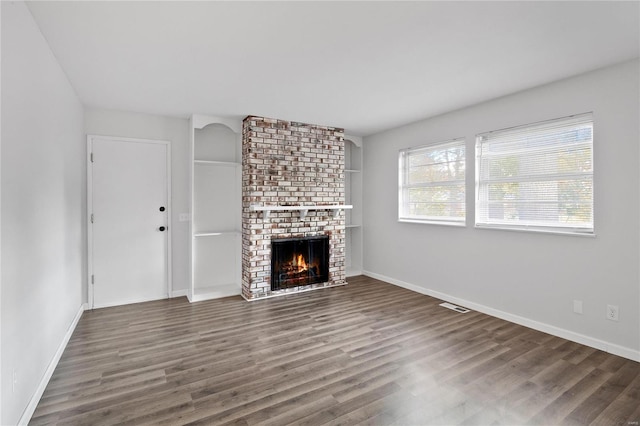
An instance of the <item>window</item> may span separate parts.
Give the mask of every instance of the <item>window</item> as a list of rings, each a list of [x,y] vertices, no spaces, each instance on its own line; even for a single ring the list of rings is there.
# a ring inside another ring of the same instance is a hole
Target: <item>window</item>
[[[399,153],[399,221],[433,223],[465,226],[465,139],[457,139],[447,142],[403,150]]]
[[[478,135],[476,139],[476,226],[582,234],[593,234],[593,124],[592,113],[580,115]]]

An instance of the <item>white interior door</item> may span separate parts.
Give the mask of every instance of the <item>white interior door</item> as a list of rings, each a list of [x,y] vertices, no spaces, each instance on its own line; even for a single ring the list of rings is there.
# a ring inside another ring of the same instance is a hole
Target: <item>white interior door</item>
[[[92,216],[89,235],[90,252],[89,259],[90,276],[89,302],[94,308],[168,298],[168,224],[169,220],[168,171],[168,143],[160,142],[90,136],[88,145],[92,156],[89,163],[89,212]]]

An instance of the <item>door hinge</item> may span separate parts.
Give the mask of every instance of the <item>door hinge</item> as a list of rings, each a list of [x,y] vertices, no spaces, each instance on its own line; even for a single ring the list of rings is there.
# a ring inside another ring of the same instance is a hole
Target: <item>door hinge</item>
[[[91,214],[90,218],[90,222],[93,223],[94,223],[94,214]]]
[[[91,275],[91,284],[94,284],[94,275]]]
[[[90,153],[90,160],[93,164],[94,160],[94,154],[92,153]]]

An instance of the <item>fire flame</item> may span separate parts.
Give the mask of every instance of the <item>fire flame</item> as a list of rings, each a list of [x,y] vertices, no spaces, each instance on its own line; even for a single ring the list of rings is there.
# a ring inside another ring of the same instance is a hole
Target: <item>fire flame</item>
[[[303,255],[299,254],[298,255],[294,254],[293,256],[292,265],[297,268],[299,272],[305,271],[309,268],[308,267],[304,259]]]

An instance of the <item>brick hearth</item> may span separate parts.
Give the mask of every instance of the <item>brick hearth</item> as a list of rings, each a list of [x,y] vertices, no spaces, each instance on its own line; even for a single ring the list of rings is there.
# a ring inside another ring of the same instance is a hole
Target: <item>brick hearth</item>
[[[263,213],[249,210],[251,205],[270,206],[332,205],[344,204],[345,197],[344,154],[344,133],[343,129],[252,116],[248,116],[243,123],[242,164],[242,201],[243,207],[242,230],[242,295],[249,300],[281,294],[345,284],[345,213],[341,210],[335,218],[330,210],[312,210],[302,219],[297,211],[272,211],[270,219],[263,219]],[[330,248],[329,281],[275,292],[271,291],[270,263],[271,259],[271,239],[315,236],[329,234]]]

